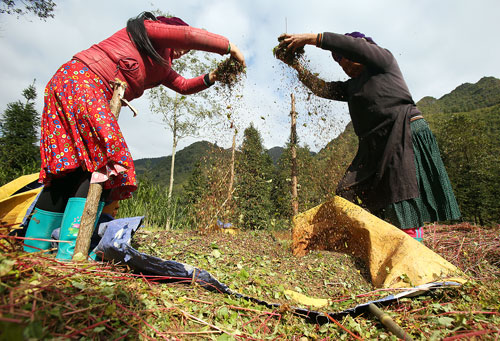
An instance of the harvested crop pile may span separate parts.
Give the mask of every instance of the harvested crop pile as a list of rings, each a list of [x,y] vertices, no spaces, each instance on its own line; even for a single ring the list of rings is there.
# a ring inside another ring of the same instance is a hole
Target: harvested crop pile
[[[288,50],[286,46],[283,43],[283,38],[280,36],[277,40],[281,43],[273,49],[273,53],[276,58],[291,66],[299,62],[300,58],[304,55],[305,51],[303,47],[299,48],[294,51],[292,51]]]
[[[188,264],[206,270],[223,283],[229,286],[233,291],[271,303],[292,303],[285,295],[285,290],[292,290],[310,297],[340,300],[320,309],[325,311],[340,310],[373,298],[354,298],[350,296],[368,292],[373,289],[362,264],[349,255],[325,251],[315,251],[299,259],[292,255],[290,248],[291,242],[289,232],[275,233],[264,231],[242,232],[235,235],[220,233],[201,234],[195,231],[179,230],[170,230],[148,235],[140,234],[134,237],[140,251],[155,256]],[[347,300],[342,298],[347,294]]]
[[[310,71],[309,61],[305,57],[305,51],[303,47],[299,48],[294,51],[288,50],[282,41],[283,39],[281,36],[277,39],[281,42],[272,50],[275,57],[294,69],[298,72],[298,79],[307,87],[302,87],[307,92],[311,91],[317,95],[323,93],[327,88],[326,82],[319,78],[317,74]],[[319,107],[312,111],[320,111]]]
[[[218,81],[224,85],[231,86],[239,81],[244,73],[244,66],[233,58],[230,57],[219,63],[215,71],[216,76]]]

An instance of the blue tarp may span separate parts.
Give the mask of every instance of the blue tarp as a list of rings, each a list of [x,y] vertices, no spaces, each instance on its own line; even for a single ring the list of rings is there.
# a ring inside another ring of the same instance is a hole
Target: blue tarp
[[[131,246],[132,235],[140,228],[144,217],[138,217],[117,219],[109,222],[100,224],[99,234],[103,237],[94,252],[105,260],[127,265],[135,272],[145,275],[163,276],[166,281],[185,281],[190,278],[190,283],[195,283],[211,291],[215,291],[251,301],[273,309],[279,308],[280,304],[267,302],[232,291],[228,286],[220,282],[207,271],[185,264],[152,256],[138,251]],[[397,294],[392,294],[374,301],[369,302],[338,312],[331,312],[327,314],[336,320],[346,315],[356,315],[366,311],[370,303],[379,304],[386,304],[404,297],[413,297],[434,289],[446,287],[456,287],[462,284],[448,281],[431,283],[407,289]],[[309,320],[321,324],[326,323],[330,320],[324,313],[297,307],[290,307],[291,311]]]

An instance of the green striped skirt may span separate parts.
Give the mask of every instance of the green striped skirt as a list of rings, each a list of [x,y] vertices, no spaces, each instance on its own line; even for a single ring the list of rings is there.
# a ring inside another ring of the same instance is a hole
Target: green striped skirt
[[[425,223],[456,220],[460,218],[460,211],[450,182],[442,160],[440,154],[437,142],[427,123],[424,119],[419,119],[410,123],[416,170],[417,181],[419,189],[419,197],[391,204],[376,213],[377,216],[404,230],[422,227]]]

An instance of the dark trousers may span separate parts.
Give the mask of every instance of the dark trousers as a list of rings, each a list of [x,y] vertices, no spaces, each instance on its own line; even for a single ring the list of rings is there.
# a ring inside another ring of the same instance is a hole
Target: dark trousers
[[[64,177],[53,179],[51,182],[50,186],[45,186],[40,194],[35,207],[46,211],[63,213],[70,197],[77,197],[86,198],[89,190],[91,173],[83,170],[81,167],[76,170],[68,173]],[[102,193],[101,199],[106,198],[109,193],[109,189]]]

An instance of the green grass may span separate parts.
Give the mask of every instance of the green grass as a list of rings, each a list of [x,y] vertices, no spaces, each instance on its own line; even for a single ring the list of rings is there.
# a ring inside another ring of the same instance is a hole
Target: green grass
[[[155,340],[159,339],[230,340],[250,339],[257,340],[305,339],[336,340],[359,338],[368,339],[396,339],[376,318],[368,314],[349,316],[328,324],[318,325],[292,313],[287,305],[299,305],[287,298],[284,290],[291,289],[316,298],[329,298],[333,302],[322,311],[338,311],[379,297],[386,293],[374,290],[366,280],[360,265],[348,255],[318,251],[299,259],[292,256],[289,248],[289,234],[285,231],[261,231],[243,232],[234,236],[219,233],[201,234],[186,230],[164,231],[158,228],[143,228],[134,237],[133,246],[146,253],[191,264],[206,270],[236,291],[249,296],[282,304],[280,309],[273,309],[241,299],[208,291],[186,279],[179,283],[162,283],[138,274],[131,274],[127,268],[111,264],[86,263],[82,264],[60,263],[52,255],[24,254],[18,244],[1,239],[2,254],[0,258],[0,339],[105,339]],[[424,240],[425,244],[471,275],[471,281],[459,288],[436,290],[414,298],[404,298],[381,308],[416,340],[473,338],[494,340],[500,336],[499,227],[487,228],[461,225],[457,226],[431,226]]]

